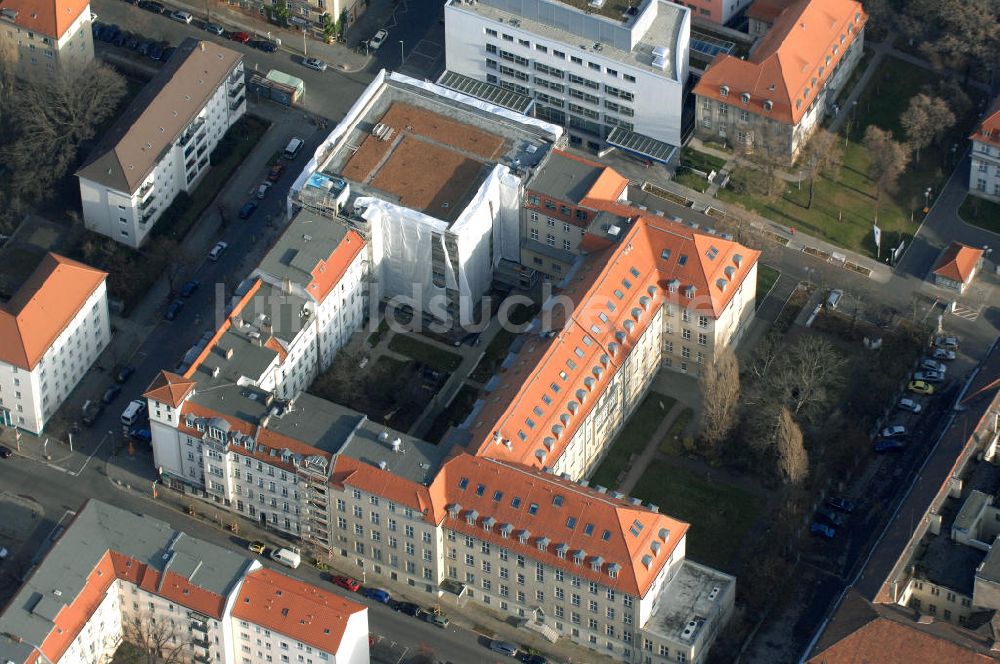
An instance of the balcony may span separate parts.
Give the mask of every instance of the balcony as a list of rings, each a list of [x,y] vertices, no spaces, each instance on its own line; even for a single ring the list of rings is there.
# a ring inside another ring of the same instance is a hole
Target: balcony
[[[140,218],[139,223],[144,225],[154,216],[158,209],[158,208],[154,207],[147,212]]]
[[[154,190],[155,186],[154,182],[148,182],[139,189],[138,196],[143,199],[148,193]]]
[[[140,212],[144,212],[156,201],[156,196],[150,196],[144,200],[138,207]]]
[[[206,636],[208,631],[208,626],[204,622],[195,620],[190,623],[190,628],[195,631],[200,632]]]
[[[209,643],[207,638],[195,638],[190,642],[196,647],[207,649],[209,648]]]
[[[236,87],[232,88],[229,92],[229,97],[232,98],[238,96],[245,88],[245,82],[240,82]]]
[[[193,661],[197,662],[200,664],[211,664],[211,658],[206,654],[202,655],[197,655],[193,657]]]
[[[240,96],[238,100],[230,104],[230,110],[234,111],[240,108],[243,104],[245,100],[245,96]]]
[[[177,144],[183,148],[205,123],[204,118],[198,118],[195,122],[190,125],[179,140]]]

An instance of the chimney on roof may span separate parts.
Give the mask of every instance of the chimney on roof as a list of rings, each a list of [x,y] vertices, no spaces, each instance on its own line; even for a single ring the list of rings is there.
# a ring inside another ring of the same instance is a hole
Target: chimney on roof
[[[199,43],[199,47],[202,52],[206,51],[205,50],[205,43],[204,41],[200,41]]]

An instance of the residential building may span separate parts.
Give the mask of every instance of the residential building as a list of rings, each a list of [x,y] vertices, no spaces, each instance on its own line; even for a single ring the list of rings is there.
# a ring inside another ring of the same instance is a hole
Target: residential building
[[[18,76],[31,80],[39,80],[60,75],[72,75],[75,70],[81,69],[95,59],[92,32],[92,17],[89,0],[3,0],[0,4],[0,57],[5,67],[13,66]]]
[[[753,37],[761,38],[771,29],[780,13],[795,2],[793,0],[754,0],[747,9],[746,16],[748,20],[748,33]]]
[[[974,195],[994,201],[1000,201],[1000,97],[993,103],[989,112],[970,137],[972,143],[969,191]]]
[[[123,640],[161,642],[182,661],[265,662],[285,655],[305,664],[368,664],[367,608],[333,593],[263,568],[257,561],[177,531],[164,522],[93,500],[87,502],[0,614],[0,660],[14,664],[37,662],[108,662]]]
[[[450,1],[445,4],[446,60],[447,71],[496,86],[531,100],[534,115],[567,128],[570,144],[598,151],[612,145],[646,160],[668,163],[675,158],[681,142],[681,116],[688,73],[691,9],[661,0],[645,0],[631,7],[618,3],[548,0],[524,0],[513,4],[504,0]]]
[[[38,434],[44,429],[46,423],[108,345],[111,337],[106,288],[106,273],[50,252],[8,301],[0,303],[0,423]]]
[[[690,0],[676,3],[689,7],[693,17],[697,17],[699,21],[724,25],[728,24],[746,7],[751,4],[751,0]]]
[[[243,55],[214,42],[187,38],[101,139],[78,172],[85,227],[133,248],[141,246],[161,216],[179,193],[193,191],[210,166],[210,156],[223,135],[246,112]]]
[[[287,0],[288,20],[289,27],[306,34],[313,39],[322,40],[326,38],[324,27],[328,21],[334,25],[341,20],[345,20],[344,27],[349,27],[368,8],[368,3],[358,0],[316,0],[311,3],[306,0]],[[253,9],[263,16],[271,16],[276,6],[271,0],[241,0],[239,7]]]
[[[525,177],[563,132],[559,127],[430,83],[382,71],[321,146],[292,187],[291,204],[335,220],[359,232],[366,239],[372,283],[379,287],[378,297],[408,305],[434,319],[457,321],[462,314],[467,316],[492,283],[494,270],[501,261],[519,262],[519,196]]]
[[[857,0],[800,0],[781,11],[768,32],[754,47],[746,60],[725,53],[716,57],[695,86],[696,135],[706,140],[720,141],[747,151],[765,151],[773,157],[790,162],[795,160],[862,56],[867,15]]]
[[[941,254],[932,271],[934,285],[956,291],[960,294],[963,293],[973,280],[978,270],[982,267],[984,250],[968,246],[958,242],[952,242]]]

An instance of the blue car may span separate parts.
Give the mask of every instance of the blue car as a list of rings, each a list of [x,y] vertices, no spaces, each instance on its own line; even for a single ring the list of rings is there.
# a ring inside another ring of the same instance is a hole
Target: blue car
[[[151,431],[147,428],[134,428],[129,431],[129,436],[133,439],[138,441],[147,443],[151,442]]]
[[[814,522],[810,526],[810,533],[817,536],[827,539],[832,539],[835,537],[836,531],[833,527],[823,524]]]
[[[190,280],[183,285],[179,292],[180,296],[184,298],[188,298],[200,287],[200,282],[196,280]]]
[[[874,452],[879,453],[896,452],[904,449],[906,445],[905,441],[898,438],[883,438],[876,441],[873,446]]]
[[[165,313],[165,318],[169,321],[173,321],[179,314],[185,303],[181,300],[174,300],[168,307]]]
[[[366,587],[362,591],[363,596],[384,604],[388,604],[390,600],[390,594],[385,590],[377,588],[370,588]]]
[[[239,219],[244,220],[248,219],[254,212],[258,207],[256,203],[252,201],[248,201],[240,210],[238,214]]]

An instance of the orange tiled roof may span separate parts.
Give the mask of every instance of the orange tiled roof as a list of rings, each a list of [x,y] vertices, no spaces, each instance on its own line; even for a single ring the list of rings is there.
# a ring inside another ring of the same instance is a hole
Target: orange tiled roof
[[[780,14],[784,9],[793,4],[794,0],[754,0],[747,10],[746,14],[748,18],[753,18],[769,22],[773,22]]]
[[[658,307],[666,301],[703,316],[718,317],[728,304],[757,260],[760,253],[718,236],[702,235],[681,224],[652,215],[640,214],[617,245],[589,256],[573,280],[560,296],[577,305],[564,321],[555,321],[555,335],[526,334],[526,341],[513,366],[500,374],[500,384],[486,399],[486,403],[470,429],[476,454],[539,468],[553,465],[651,321]],[[595,201],[595,205],[620,215],[634,215],[639,211],[623,204]]]
[[[393,502],[413,509],[422,514],[427,522],[438,523],[443,514],[444,502],[439,498],[435,500],[431,489],[345,454],[338,454],[336,460],[330,482],[338,487],[348,485],[385,498]]]
[[[934,274],[956,281],[964,283],[971,278],[976,267],[983,255],[984,251],[954,241],[942,254],[933,270]]]
[[[259,290],[262,284],[261,280],[257,278],[253,282],[247,292],[234,307],[227,318],[223,322],[198,356],[184,374],[184,378],[191,379],[204,360],[211,352],[221,338],[231,328],[232,320],[238,316]]]
[[[106,592],[116,578],[112,557],[109,551],[100,559],[88,576],[79,593],[58,612],[53,623],[53,628],[39,645],[50,662],[57,662],[81,632],[90,618],[104,600]],[[37,656],[32,661],[38,661]]]
[[[970,140],[989,144],[1000,148],[1000,96],[993,103],[991,107],[991,113],[985,117],[970,137]]]
[[[0,0],[0,9],[16,12],[16,17],[12,22],[22,28],[51,37],[61,38],[81,13],[89,8],[89,0]]]
[[[307,292],[319,302],[323,301],[327,295],[339,282],[354,260],[365,249],[365,241],[355,230],[349,230],[330,255],[325,259],[319,261],[311,273],[312,279],[307,287]]]
[[[868,17],[857,0],[800,0],[782,12],[746,61],[727,54],[715,58],[693,90],[696,95],[715,100],[788,124],[797,125],[815,100],[823,86],[866,23]],[[750,95],[749,103],[742,102],[744,92]],[[770,111],[765,110],[764,101],[773,103]],[[728,95],[722,96],[723,86],[728,87]]]
[[[179,407],[186,397],[196,385],[195,381],[168,371],[161,371],[143,395],[158,402],[167,404],[175,408]]]
[[[107,277],[106,273],[81,263],[49,252],[40,264],[9,301],[0,305],[0,361],[27,370],[33,370],[50,346],[75,317],[86,301]]]
[[[432,491],[447,501],[447,527],[564,569],[578,576],[630,594],[644,596],[651,586],[657,574],[687,531],[688,525],[652,510],[541,471],[461,453],[446,463],[436,477]],[[614,568],[616,577],[609,576]]]
[[[337,653],[346,630],[348,620],[352,615],[367,611],[366,607],[335,594],[268,569],[259,569],[246,576],[232,610],[234,617],[264,627],[328,653]]]
[[[217,619],[221,618],[224,610],[226,598],[194,584],[184,577],[169,571],[162,573],[142,562],[124,554],[112,551],[111,556],[117,578],[130,582],[149,592],[186,607]]]

